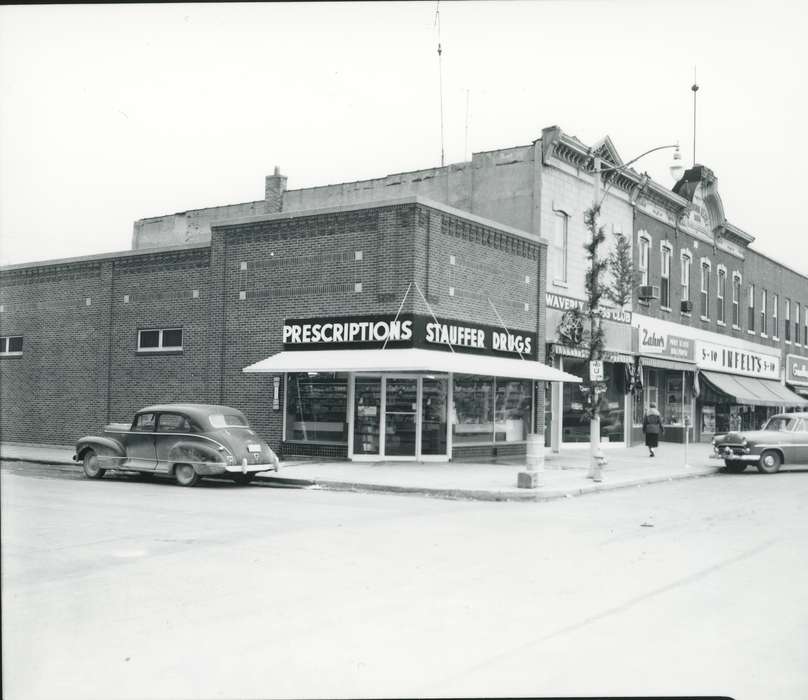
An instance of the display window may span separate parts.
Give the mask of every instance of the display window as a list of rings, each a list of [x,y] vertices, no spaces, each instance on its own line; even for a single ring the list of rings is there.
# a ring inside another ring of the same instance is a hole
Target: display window
[[[643,418],[653,402],[659,411],[665,427],[684,427],[686,419],[692,415],[693,397],[692,373],[678,370],[645,367],[643,371],[643,388],[642,397],[635,397],[633,408],[633,427],[642,427]]]
[[[339,373],[314,374],[302,373],[288,373],[285,393],[286,407],[285,439],[288,441],[326,445],[347,445],[348,439],[347,406],[348,386],[348,375]]]
[[[622,363],[604,362],[604,381],[606,385],[606,394],[601,404],[600,415],[601,440],[605,442],[624,442],[625,390],[625,369]],[[563,383],[562,442],[567,443],[575,443],[590,442],[590,422],[584,411],[584,396],[581,390],[582,384]],[[589,360],[564,357],[562,370],[581,378],[585,384],[589,382]]]
[[[486,443],[504,443],[524,441],[529,430],[532,408],[531,404],[532,384],[529,380],[522,380],[462,375],[455,375],[453,385],[453,410],[452,422],[453,444],[459,446]]]

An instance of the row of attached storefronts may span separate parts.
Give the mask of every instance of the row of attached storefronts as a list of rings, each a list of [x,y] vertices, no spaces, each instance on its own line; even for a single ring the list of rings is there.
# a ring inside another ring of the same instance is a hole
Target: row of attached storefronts
[[[726,336],[626,311],[607,310],[602,321],[605,332],[604,376],[606,391],[600,414],[601,442],[623,447],[643,442],[642,421],[651,403],[655,404],[663,419],[664,431],[663,440],[673,442],[710,442],[714,435],[734,430],[758,429],[772,414],[808,407],[808,357],[788,354],[783,368],[780,355],[772,348],[730,336]],[[589,423],[585,415],[581,384],[547,385],[545,409],[545,444],[555,450],[568,447],[589,445]],[[587,350],[574,342],[582,336],[575,333],[576,312],[584,310],[582,301],[547,292],[548,338],[556,328],[555,341],[547,346],[553,367],[587,381],[589,371]]]

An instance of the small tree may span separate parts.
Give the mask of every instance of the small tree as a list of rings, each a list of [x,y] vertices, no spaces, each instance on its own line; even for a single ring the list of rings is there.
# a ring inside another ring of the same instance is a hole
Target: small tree
[[[615,248],[608,257],[607,263],[612,279],[611,284],[606,291],[609,298],[618,306],[622,308],[631,301],[634,288],[638,280],[638,274],[634,267],[632,256],[631,241],[621,233],[616,233],[616,244]]]
[[[584,213],[584,223],[590,234],[590,238],[584,245],[589,263],[585,276],[585,288],[587,300],[587,314],[589,318],[589,362],[602,359],[604,343],[604,333],[601,323],[600,304],[605,291],[601,283],[601,277],[607,265],[607,261],[599,257],[598,253],[601,245],[606,241],[605,228],[597,225],[597,220],[600,210],[600,205],[595,205]],[[599,383],[590,381],[582,387],[586,395],[586,415],[590,420],[597,416],[603,394],[602,387]]]

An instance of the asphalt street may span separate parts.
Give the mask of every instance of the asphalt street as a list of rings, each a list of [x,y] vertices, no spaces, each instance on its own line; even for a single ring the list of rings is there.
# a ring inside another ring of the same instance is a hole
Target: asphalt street
[[[130,477],[85,481],[73,471],[19,463],[2,464],[3,695],[7,698],[183,698],[579,695],[728,695],[740,700],[808,697],[808,512],[808,469],[767,476],[752,472],[653,485],[543,503],[492,503],[204,482],[192,489]]]

